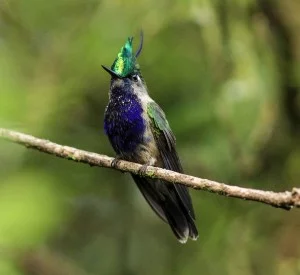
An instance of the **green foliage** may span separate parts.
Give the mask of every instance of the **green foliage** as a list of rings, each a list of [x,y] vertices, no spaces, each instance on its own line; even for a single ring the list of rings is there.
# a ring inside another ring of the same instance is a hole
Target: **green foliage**
[[[151,95],[164,110],[177,140],[178,151],[186,173],[236,185],[272,190],[284,190],[299,185],[300,148],[299,143],[299,105],[300,7],[297,1],[250,1],[165,1],[55,0],[51,1],[29,0],[5,0],[0,2],[0,125],[51,140],[55,142],[109,155],[114,155],[103,130],[103,112],[108,99],[109,77],[100,64],[110,64],[127,36],[137,37],[141,28],[144,32],[144,46],[139,62]],[[245,202],[192,190],[200,236],[198,242],[190,242],[183,246],[178,244],[167,226],[154,215],[128,176],[111,170],[93,168],[29,150],[0,140],[0,274],[44,274],[55,267],[62,274],[259,274],[295,275],[300,273],[299,211],[286,212],[255,203]]]

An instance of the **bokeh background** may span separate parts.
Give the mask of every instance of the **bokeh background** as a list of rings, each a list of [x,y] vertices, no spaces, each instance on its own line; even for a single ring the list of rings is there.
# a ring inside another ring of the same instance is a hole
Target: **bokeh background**
[[[6,127],[81,149],[114,156],[103,130],[103,113],[108,99],[109,75],[101,69],[101,63],[110,66],[128,36],[134,35],[137,48],[140,28],[144,30],[144,48],[139,61],[151,95],[165,111],[177,139],[177,146],[186,173],[239,186],[278,191],[288,190],[299,185],[300,174],[299,117],[300,101],[300,2],[293,0],[221,0],[167,1],[153,0],[133,1],[91,0],[0,0],[0,127]],[[178,243],[167,226],[153,214],[128,175],[109,169],[92,167],[64,160],[0,140],[0,275],[31,274],[35,275],[132,274],[235,274],[289,275],[300,274],[300,210],[285,211],[257,203],[237,200],[199,191],[191,191],[195,207],[200,236],[197,242],[189,241],[185,246]]]

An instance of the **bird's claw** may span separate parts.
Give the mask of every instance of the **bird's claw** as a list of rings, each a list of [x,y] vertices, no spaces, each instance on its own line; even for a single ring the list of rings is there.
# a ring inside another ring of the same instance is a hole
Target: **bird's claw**
[[[116,167],[118,163],[121,159],[121,157],[120,156],[116,156],[111,163],[111,167],[113,168],[117,168]]]
[[[143,164],[141,168],[139,168],[138,173],[139,176],[145,176],[148,165],[149,164],[144,164],[144,166]]]

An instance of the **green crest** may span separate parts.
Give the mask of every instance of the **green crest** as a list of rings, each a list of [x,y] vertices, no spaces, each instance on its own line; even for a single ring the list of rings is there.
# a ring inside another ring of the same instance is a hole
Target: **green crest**
[[[133,41],[133,37],[129,37],[126,42],[124,46],[122,47],[115,60],[111,68],[115,73],[122,77],[126,77],[134,71],[136,58],[135,57],[133,53],[132,43]]]
[[[126,77],[131,74],[132,74],[137,70],[139,70],[139,66],[136,62],[136,60],[142,49],[143,41],[143,35],[141,32],[141,40],[139,48],[137,52],[135,54],[133,51],[133,37],[129,37],[124,45],[121,49],[111,67],[111,70],[119,76],[122,77]]]

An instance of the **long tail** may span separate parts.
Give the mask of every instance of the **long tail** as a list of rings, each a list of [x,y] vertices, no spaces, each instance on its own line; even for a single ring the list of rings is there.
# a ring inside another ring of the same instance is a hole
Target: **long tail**
[[[198,232],[195,223],[194,213],[189,194],[187,189],[182,185],[179,189],[177,185],[168,183],[161,180],[144,178],[132,174],[132,176],[139,189],[151,207],[158,216],[167,223],[168,223],[179,242],[186,243],[189,236],[192,240],[196,240],[198,236]],[[188,203],[182,200],[184,200],[188,200]]]

